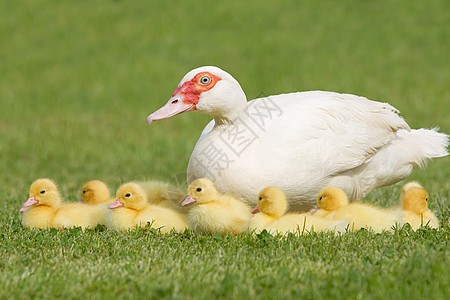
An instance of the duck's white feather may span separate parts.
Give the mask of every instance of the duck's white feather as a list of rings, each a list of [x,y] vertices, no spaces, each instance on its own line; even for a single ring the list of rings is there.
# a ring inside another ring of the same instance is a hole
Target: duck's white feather
[[[248,111],[238,117],[230,124],[215,126],[214,119],[206,126],[192,154],[188,168],[188,182],[201,177],[208,177],[214,180],[219,190],[229,192],[253,204],[260,189],[271,185],[278,186],[286,191],[291,207],[304,210],[314,204],[317,193],[325,186],[333,185],[342,187],[354,200],[359,199],[376,187],[396,182],[408,176],[415,165],[422,165],[425,159],[446,155],[448,136],[433,130],[410,130],[406,122],[397,114],[397,110],[388,104],[374,101],[352,95],[318,91],[312,91],[272,96],[253,100],[248,103]],[[410,146],[424,141],[422,148]]]

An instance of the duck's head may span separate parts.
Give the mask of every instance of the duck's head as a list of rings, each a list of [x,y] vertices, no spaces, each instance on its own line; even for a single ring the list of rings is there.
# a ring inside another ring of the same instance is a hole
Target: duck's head
[[[402,201],[402,208],[405,210],[414,212],[418,214],[421,214],[425,212],[428,208],[428,196],[429,198],[427,191],[421,187],[412,187],[407,190],[404,193]]]
[[[415,187],[418,188],[423,188],[421,184],[416,181],[410,181],[412,182],[408,182],[402,186],[402,187],[400,195],[400,201],[402,204],[404,196],[406,192],[410,189]]]
[[[84,184],[81,190],[81,197],[80,202],[90,204],[96,204],[103,203],[110,199],[110,192],[108,188],[104,182],[97,180],[93,180]]]
[[[52,207],[59,205],[61,201],[57,186],[52,180],[45,178],[35,180],[30,187],[29,197],[27,201],[23,205],[19,212],[24,212],[28,207],[36,205],[44,205]]]
[[[412,182],[409,182],[403,185],[401,192],[405,193],[407,191],[412,188],[416,187],[419,188],[423,188],[421,184],[419,182],[415,181],[410,181]]]
[[[210,179],[204,178],[194,180],[189,186],[188,189],[188,195],[185,200],[181,203],[182,207],[193,203],[202,204],[206,204],[217,200],[217,196],[218,192],[214,184]]]
[[[261,191],[258,196],[257,206],[252,210],[252,214],[260,212],[273,216],[277,217],[281,217],[286,212],[287,208],[287,202],[285,194],[282,190],[277,187],[267,187]]]
[[[196,110],[202,113],[209,114],[217,120],[230,119],[237,116],[240,112],[246,108],[246,96],[239,84],[231,75],[217,67],[211,66],[205,66],[193,70],[187,73],[181,81],[166,105],[148,116],[147,123],[149,124],[154,121],[164,119],[184,112]]]
[[[147,205],[147,196],[144,190],[140,185],[136,183],[130,182],[131,183],[126,183],[119,187],[116,193],[116,199],[113,203],[108,206],[109,209],[114,209],[118,208],[123,207],[129,208],[135,210],[140,210],[144,209]]]
[[[322,209],[326,210],[331,211],[335,210],[343,206],[348,205],[348,198],[344,191],[337,187],[327,187],[322,190],[319,194],[317,200],[317,205],[318,209]]]

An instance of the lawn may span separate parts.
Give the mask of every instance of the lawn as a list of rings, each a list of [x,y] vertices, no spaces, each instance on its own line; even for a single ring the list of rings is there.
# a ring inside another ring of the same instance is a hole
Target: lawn
[[[286,298],[445,299],[450,298],[450,181],[450,158],[435,159],[423,170],[417,169],[408,179],[420,181],[430,193],[430,208],[437,211],[442,224],[441,230],[426,229],[415,232],[406,227],[391,233],[376,234],[366,231],[341,235],[313,234],[303,236],[273,237],[269,235],[209,236],[196,235],[191,232],[163,236],[148,228],[125,233],[113,232],[102,227],[84,232],[79,229],[32,231],[21,227],[18,210],[27,198],[29,185],[38,177],[52,177],[58,184],[66,201],[78,201],[81,184],[92,179],[104,180],[113,191],[123,182],[153,178],[169,181],[184,187],[187,162],[202,129],[210,118],[196,113],[188,113],[149,125],[144,122],[147,116],[166,102],[186,72],[201,65],[216,65],[231,73],[241,84],[248,98],[304,90],[325,90],[350,93],[389,103],[398,108],[412,128],[440,126],[442,132],[450,133],[450,2],[445,0],[425,1],[281,1],[277,2],[245,1],[200,2],[196,1],[37,1],[1,1],[0,6],[0,176],[2,203],[0,209],[0,298],[34,299],[41,298],[95,299],[126,298]],[[396,203],[402,183],[376,190],[367,196],[366,201],[386,206]]]

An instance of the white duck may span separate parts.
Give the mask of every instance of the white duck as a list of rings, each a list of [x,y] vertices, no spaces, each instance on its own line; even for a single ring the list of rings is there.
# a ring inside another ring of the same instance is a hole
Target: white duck
[[[301,92],[264,97],[247,102],[246,96],[237,81],[225,71],[213,66],[196,68],[186,74],[165,106],[148,116],[147,123],[194,110],[211,115],[214,119],[204,129],[190,158],[187,173],[188,184],[198,178],[207,177],[214,181],[219,191],[229,193],[254,205],[259,191],[268,186],[277,186],[284,190],[292,210],[307,210],[316,203],[316,196],[324,186],[337,186],[344,190],[352,200],[358,200],[375,188],[395,183],[409,176],[414,166],[422,166],[428,158],[447,156],[448,136],[433,129],[411,130],[395,108],[386,103],[376,102],[358,96],[320,91]]]

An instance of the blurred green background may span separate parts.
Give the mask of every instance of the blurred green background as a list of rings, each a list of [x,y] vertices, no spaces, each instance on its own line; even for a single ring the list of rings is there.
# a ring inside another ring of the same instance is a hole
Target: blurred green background
[[[399,109],[412,128],[440,126],[442,132],[450,133],[450,0],[376,1],[236,1],[59,1],[37,0],[33,1],[0,1],[0,176],[2,204],[0,211],[2,232],[10,231],[19,224],[18,210],[27,198],[29,185],[38,177],[51,177],[59,183],[63,196],[69,200],[78,200],[81,184],[92,179],[100,179],[108,183],[113,191],[124,181],[159,178],[183,185],[189,156],[200,134],[210,117],[194,113],[183,114],[148,126],[145,122],[147,116],[166,102],[186,72],[201,65],[215,65],[231,73],[241,84],[249,100],[257,96],[309,90],[324,90],[354,94],[389,103]],[[448,211],[450,162],[449,157],[434,160],[425,170],[416,170],[410,178],[420,180],[437,202],[430,202],[431,208]],[[395,204],[401,184],[369,193],[368,201],[385,204]],[[14,259],[9,268],[21,270],[23,266]],[[3,258],[11,260],[14,255],[3,248]],[[12,244],[24,242],[19,238]]]
[[[97,178],[117,184],[124,181],[154,176],[171,180],[183,180],[188,159],[195,143],[209,117],[194,112],[145,126],[145,117],[166,102],[181,79],[189,70],[202,65],[216,65],[231,73],[241,84],[249,99],[259,96],[316,89],[356,94],[375,100],[388,102],[398,108],[412,128],[440,126],[442,131],[450,133],[450,59],[450,5],[448,1],[328,1],[281,1],[274,3],[255,1],[209,3],[193,1],[36,1],[25,2],[2,1],[0,24],[0,67],[2,71],[0,82],[0,130],[1,182],[6,182],[11,194],[19,193],[25,198],[25,189],[35,178],[45,176],[52,177],[73,192],[86,180]],[[449,159],[441,159],[432,164],[433,173],[442,168],[448,178]]]

